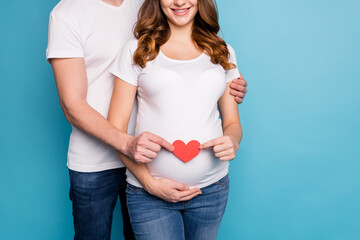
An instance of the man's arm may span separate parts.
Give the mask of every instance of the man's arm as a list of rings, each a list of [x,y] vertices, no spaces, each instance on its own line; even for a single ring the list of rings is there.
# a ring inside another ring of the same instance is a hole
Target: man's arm
[[[88,104],[86,100],[87,90],[87,80],[85,66],[83,58],[55,58],[50,60],[53,70],[61,106],[67,120],[74,126],[110,145],[116,149],[126,154],[128,154],[125,144],[127,135],[123,133],[113,126],[99,113]]]

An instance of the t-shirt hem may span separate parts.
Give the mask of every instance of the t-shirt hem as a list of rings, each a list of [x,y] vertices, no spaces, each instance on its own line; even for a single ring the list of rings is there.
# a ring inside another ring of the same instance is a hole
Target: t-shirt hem
[[[53,53],[48,53],[46,57],[47,62],[49,62],[50,59],[57,58],[84,58],[84,54],[80,52],[51,52]]]
[[[138,187],[143,188],[143,186],[138,182],[140,181],[135,181],[132,179],[130,179],[127,175],[127,182],[132,185]]]
[[[118,168],[122,168],[126,167],[120,162],[117,162],[109,163],[98,165],[80,165],[72,163],[68,161],[67,163],[67,167],[71,170],[81,172],[96,172],[114,169]]]
[[[229,171],[228,167],[216,175],[217,177],[213,180],[202,184],[194,185],[196,186],[191,186],[190,189],[195,188],[203,188],[208,186],[214,183],[215,183],[227,175],[228,175]],[[127,182],[132,185],[141,188],[143,188],[139,181],[132,179],[128,177],[127,178]],[[156,179],[160,179],[162,178],[156,177]]]
[[[235,79],[239,78],[240,76],[240,75],[239,71],[235,71],[237,72],[232,74],[233,75],[227,76],[227,81],[226,82],[228,83]]]
[[[127,77],[119,72],[114,70],[110,70],[110,73],[122,80],[134,86],[138,86],[137,81],[131,80]]]

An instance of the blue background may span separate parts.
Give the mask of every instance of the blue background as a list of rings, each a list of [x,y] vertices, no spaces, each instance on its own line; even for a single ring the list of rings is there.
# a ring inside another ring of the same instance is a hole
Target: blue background
[[[223,0],[218,2],[223,36],[236,50],[239,68],[249,83],[249,91],[244,103],[239,106],[244,135],[237,157],[231,164],[231,187],[229,203],[221,227],[218,239],[267,240],[343,239],[348,240],[360,239],[360,136],[360,2],[356,0],[304,0],[300,1],[284,0],[255,0],[251,1]],[[68,195],[69,182],[66,161],[67,148],[70,125],[66,122],[60,107],[51,68],[45,61],[48,17],[57,0],[35,1],[1,0],[0,5],[0,77],[1,81],[0,96],[0,160],[0,239],[71,239],[73,235],[71,205]],[[117,206],[114,214],[113,239],[121,238],[120,210]]]

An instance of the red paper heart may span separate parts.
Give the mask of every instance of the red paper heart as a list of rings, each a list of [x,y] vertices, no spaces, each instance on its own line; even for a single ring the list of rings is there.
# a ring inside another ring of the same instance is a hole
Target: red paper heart
[[[184,142],[180,140],[177,140],[173,142],[174,149],[173,154],[176,156],[181,160],[186,163],[193,159],[194,158],[198,155],[200,151],[199,146],[200,148],[200,144],[198,141],[194,140],[190,141],[186,146]]]

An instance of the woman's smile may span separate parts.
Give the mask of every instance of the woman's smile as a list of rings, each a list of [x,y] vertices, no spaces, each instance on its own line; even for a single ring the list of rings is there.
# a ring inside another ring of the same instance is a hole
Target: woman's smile
[[[165,15],[169,23],[179,27],[184,26],[188,26],[186,25],[192,24],[194,18],[198,11],[198,0],[160,0],[160,4],[162,11]]]
[[[189,8],[173,9],[171,9],[175,15],[179,16],[183,16],[187,14],[191,8],[190,6]]]

